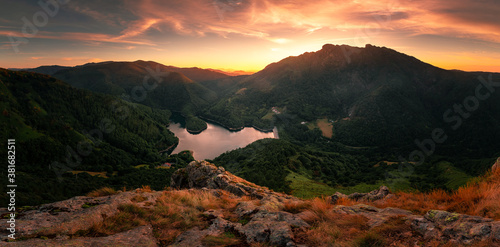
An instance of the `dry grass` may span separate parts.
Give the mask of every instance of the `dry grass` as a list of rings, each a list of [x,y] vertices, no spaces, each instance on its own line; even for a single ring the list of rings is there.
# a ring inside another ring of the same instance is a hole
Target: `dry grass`
[[[236,236],[232,233],[228,232],[226,232],[218,236],[207,236],[203,239],[202,240],[203,245],[208,247],[229,246],[234,246],[240,244],[241,244],[241,240]]]
[[[357,237],[359,237],[368,229],[367,220],[364,216],[341,214],[334,213],[332,210],[320,212],[306,211],[302,214],[307,216],[302,218],[309,223],[312,227],[304,232],[298,233],[297,237],[302,239],[307,245],[320,247],[327,246],[343,246],[350,242]]]
[[[211,194],[206,192],[181,190],[182,191],[166,191],[157,201],[157,203],[154,209],[153,218],[151,219],[155,235],[161,242],[168,243],[172,242],[179,234],[195,226],[204,227],[206,224],[201,217],[202,212],[209,209],[214,209],[220,206],[220,202]]]
[[[235,208],[237,203],[244,200],[250,200],[246,197],[240,198],[230,195],[230,193],[222,191],[219,197],[214,196],[212,192],[208,191],[194,190],[180,190],[176,191],[166,191],[157,199],[156,203],[152,209],[141,208],[135,204],[123,204],[118,207],[119,212],[111,217],[106,218],[103,222],[93,225],[88,231],[80,232],[76,235],[83,236],[105,236],[129,230],[142,225],[151,224],[153,227],[153,233],[162,245],[167,245],[172,243],[178,235],[194,227],[198,227],[203,228],[208,227],[208,221],[203,216],[203,212],[210,209],[223,210],[226,215]],[[219,238],[208,239],[207,242],[226,241],[237,241],[229,236],[223,236]],[[91,193],[95,196],[101,196],[106,193],[110,192],[109,188],[104,188]],[[145,197],[138,195],[132,198],[133,202],[143,201]],[[138,190],[144,192],[151,191],[149,187],[145,186]]]
[[[130,201],[135,202],[142,202],[148,199],[146,198],[148,197],[144,197],[143,195],[136,195],[130,199],[132,200]]]
[[[134,204],[123,204],[118,207],[119,212],[111,217],[106,218],[105,220],[99,223],[92,226],[85,234],[85,235],[94,237],[105,236],[129,230],[147,223],[147,216],[149,215],[149,211],[145,209],[139,207]]]
[[[354,240],[354,246],[361,247],[380,247],[387,246],[387,240],[381,236],[371,231],[369,231]]]
[[[414,234],[405,217],[395,217],[390,219],[382,225],[369,230],[367,226],[367,219],[361,216],[340,214],[335,212],[334,208],[329,199],[324,197],[311,199],[306,201],[289,203],[284,205],[284,210],[293,213],[300,213],[300,217],[313,227],[302,233],[298,233],[296,237],[303,243],[313,246],[393,246],[406,246],[423,241],[420,235]],[[437,209],[466,214],[492,218],[500,220],[500,168],[494,173],[489,173],[462,187],[453,192],[448,192],[441,190],[436,190],[428,193],[410,192],[398,192],[395,197],[383,201],[369,202],[364,203],[379,207],[394,207],[407,209],[419,214],[425,214],[428,210]],[[347,199],[339,199],[336,204],[348,206],[360,203]],[[425,243],[429,246],[452,246],[436,240]],[[476,242],[473,246],[494,246],[491,241]]]
[[[117,191],[111,188],[107,187],[103,187],[103,188],[98,189],[88,193],[87,196],[90,197],[97,197],[113,195],[118,193]]]
[[[226,217],[231,216],[238,202],[249,200],[251,198],[237,198],[227,192],[221,191],[219,196],[215,196],[211,191],[195,190],[176,190],[163,192],[152,209],[146,209],[130,204],[120,205],[119,213],[106,219],[100,224],[93,226],[86,235],[102,236],[124,231],[145,224],[151,224],[155,236],[162,245],[170,245],[179,234],[194,227],[207,228],[209,223],[202,213],[208,209],[222,210]],[[329,198],[322,197],[303,201],[290,201],[283,204],[283,210],[298,215],[312,226],[308,230],[295,232],[296,241],[311,246],[386,246],[390,245],[399,246],[406,246],[423,241],[419,235],[413,233],[410,226],[404,217],[393,217],[381,226],[369,229],[366,218],[362,216],[337,213],[334,209],[336,205],[331,204]],[[494,173],[490,173],[464,186],[453,192],[438,190],[427,193],[409,192],[398,192],[395,197],[386,200],[373,202],[363,202],[378,207],[396,207],[410,210],[419,214],[423,214],[432,209],[440,209],[460,213],[500,219],[500,168]],[[238,244],[239,238],[232,235],[222,235],[204,239],[205,243],[210,246],[233,244]],[[89,196],[101,196],[117,193],[109,188],[103,188],[90,193]],[[339,199],[336,204],[350,206],[358,203],[348,199]],[[448,246],[436,240],[425,243],[429,246]],[[473,246],[491,246],[491,242],[484,241]],[[151,191],[150,187],[145,186],[139,191],[146,192]],[[267,246],[266,243],[254,246]],[[134,200],[139,201],[143,199],[138,197]]]
[[[436,190],[428,193],[408,192],[398,192],[395,197],[389,199],[384,201],[371,203],[373,205],[379,207],[396,207],[410,210],[419,214],[423,214],[432,209],[444,210],[463,214],[474,215],[491,218],[496,220],[500,220],[500,189],[500,168],[494,173],[489,173],[482,177],[473,181],[453,192],[446,192],[442,190]]]
[[[193,227],[197,226],[203,228],[208,226],[208,222],[206,222],[202,216],[203,212],[210,209],[232,210],[240,200],[247,200],[247,198],[234,198],[228,193],[223,191],[220,197],[213,196],[212,192],[196,190],[191,191],[187,190],[180,190],[178,191],[167,191],[157,200],[151,220],[155,235],[160,242],[166,244],[170,243],[181,233]]]
[[[143,193],[147,192],[148,193],[152,192],[152,190],[150,186],[148,185],[143,185],[142,187],[138,189],[138,192],[143,192]]]
[[[298,232],[297,237],[302,242],[310,246],[326,247],[327,246],[342,246],[346,245],[356,237],[359,237],[367,228],[367,220],[364,216],[340,214],[335,212],[334,208],[336,205],[331,204],[329,199],[323,197],[321,198],[316,198],[300,202],[289,203],[284,205],[284,210],[294,213],[300,213],[299,216],[305,221],[311,225],[311,228],[303,232]],[[345,202],[349,204],[351,201],[346,200]]]
[[[311,204],[309,202],[305,201],[294,201],[290,202],[287,202],[283,204],[283,206],[282,210],[291,213],[296,214],[304,211],[311,208]]]

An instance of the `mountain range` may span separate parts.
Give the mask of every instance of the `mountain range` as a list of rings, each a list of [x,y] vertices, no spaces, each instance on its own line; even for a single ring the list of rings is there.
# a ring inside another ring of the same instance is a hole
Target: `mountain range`
[[[444,128],[450,137],[446,145],[457,144],[467,148],[488,150],[499,145],[500,98],[483,85],[485,81],[500,81],[500,73],[468,72],[441,69],[409,56],[387,48],[368,45],[364,48],[333,45],[325,45],[321,50],[294,57],[290,57],[269,65],[261,71],[230,84],[230,89],[222,87],[227,93],[215,104],[202,114],[232,128],[254,125],[264,129],[274,126],[273,120],[268,116],[273,113],[272,107],[276,107],[294,118],[293,123],[311,122],[321,118],[327,118],[333,122],[333,139],[347,145],[361,147],[414,145],[414,139],[428,137],[434,128]],[[466,107],[475,109],[466,112],[464,119],[459,113],[460,109],[455,110],[455,105],[463,105],[472,104]],[[475,97],[478,86],[485,99],[472,102],[469,96]],[[481,141],[474,139],[481,135]],[[460,131],[453,130],[459,125]]]
[[[498,149],[500,145],[500,97],[495,97],[495,89],[500,77],[499,73],[469,72],[441,69],[388,48],[368,45],[364,48],[326,44],[321,50],[283,59],[252,75],[231,76],[212,70],[167,66],[150,61],[92,63],[74,67],[46,66],[28,70],[29,72],[1,70],[2,94],[0,109],[2,113],[2,138],[17,138],[25,148],[26,175],[32,176],[50,165],[52,161],[67,160],[67,146],[74,148],[82,141],[90,143],[94,154],[82,160],[81,167],[83,171],[102,172],[112,177],[129,173],[134,165],[144,165],[153,168],[168,159],[184,164],[193,158],[187,154],[181,157],[170,158],[159,154],[176,146],[177,139],[165,128],[173,111],[185,116],[187,129],[195,134],[207,128],[204,120],[216,122],[230,129],[238,130],[245,126],[253,126],[264,131],[278,127],[281,140],[264,140],[220,156],[214,162],[253,182],[258,182],[276,190],[291,193],[308,190],[297,186],[301,183],[319,183],[321,190],[331,191],[340,186],[345,188],[369,184],[364,190],[372,189],[397,172],[398,167],[388,165],[406,159],[414,151],[419,151],[429,157],[412,175],[403,177],[400,188],[429,189],[437,187],[451,189],[467,182],[470,177],[479,175],[487,169],[492,157],[500,156]],[[102,128],[104,118],[116,124],[117,131],[103,135],[103,143],[86,136],[86,131]],[[110,180],[91,180],[88,187],[111,183]],[[33,202],[50,201],[56,197],[50,196]],[[114,187],[123,186],[123,181],[112,181]],[[150,175],[155,171],[139,170]],[[157,182],[156,187],[166,186],[161,182]]]
[[[94,63],[58,70],[52,76],[66,82],[75,87],[101,93],[123,97],[130,101],[140,103],[149,106],[173,111],[182,113],[187,119],[186,124],[188,129],[194,132],[198,132],[206,128],[206,124],[196,117],[200,109],[216,100],[216,94],[197,82],[201,80],[211,80],[229,77],[227,75],[209,70],[194,68],[180,68],[171,66],[167,66],[154,62],[136,61],[134,62],[110,62]],[[36,71],[41,68],[31,70]]]

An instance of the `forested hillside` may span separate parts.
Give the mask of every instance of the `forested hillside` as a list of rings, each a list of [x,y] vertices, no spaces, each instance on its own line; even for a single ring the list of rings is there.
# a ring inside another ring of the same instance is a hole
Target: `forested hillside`
[[[195,116],[203,109],[217,99],[217,94],[195,81],[185,76],[188,75],[199,80],[202,78],[213,79],[223,78],[228,76],[216,72],[194,68],[188,68],[184,69],[160,64],[154,62],[138,61],[133,62],[105,62],[78,66],[58,71],[53,76],[77,88],[87,89],[91,91],[123,97],[124,96],[130,101],[155,108],[164,109],[182,113],[187,119],[187,128],[194,132],[198,132],[206,128],[206,124]]]
[[[143,105],[127,102],[111,96],[92,93],[88,91],[74,88],[54,78],[44,75],[26,72],[17,72],[0,69],[0,136],[2,140],[16,139],[16,174],[19,187],[20,204],[31,204],[62,199],[71,195],[78,195],[106,182],[83,174],[73,176],[65,171],[82,171],[99,172],[108,177],[130,171],[135,166],[143,164],[160,164],[168,159],[159,152],[176,146],[178,139],[166,128],[171,112],[167,110],[154,109]],[[6,158],[6,149],[1,148],[0,154]],[[1,176],[2,182],[8,176]],[[61,175],[63,180],[57,181]]]
[[[229,171],[250,181],[270,188],[274,190],[289,193],[302,198],[311,198],[317,196],[330,195],[339,190],[346,193],[361,192],[367,192],[378,188],[382,185],[388,186],[394,191],[431,191],[438,189],[450,191],[467,184],[471,178],[482,174],[490,168],[494,158],[474,159],[459,157],[433,156],[420,165],[414,166],[413,172],[409,173],[407,169],[398,162],[384,160],[384,158],[392,159],[381,150],[359,150],[355,151],[333,146],[323,147],[295,144],[285,140],[265,139],[254,142],[246,147],[224,153],[212,161],[216,164],[224,167]],[[392,160],[396,160],[393,155]]]
[[[254,125],[260,128],[269,129],[285,114],[295,118],[285,124],[298,124],[302,122],[314,122],[320,119],[328,119],[333,125],[333,140],[353,147],[377,147],[414,149],[414,139],[429,137],[435,128],[442,128],[449,137],[442,150],[454,150],[459,153],[468,151],[470,155],[490,157],[497,151],[495,147],[500,146],[500,98],[494,88],[488,85],[500,81],[500,74],[443,70],[409,56],[387,48],[368,45],[364,48],[346,46],[324,45],[320,51],[305,53],[296,57],[290,57],[269,65],[261,71],[236,82],[220,100],[202,114],[208,118],[216,120],[229,127],[236,128],[246,125]],[[211,86],[223,86],[220,82]],[[481,100],[475,97],[478,91]]]

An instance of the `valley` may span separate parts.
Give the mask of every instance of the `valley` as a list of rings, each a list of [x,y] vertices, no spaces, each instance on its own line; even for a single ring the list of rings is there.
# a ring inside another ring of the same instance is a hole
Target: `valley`
[[[189,0],[177,1],[126,0],[100,1],[38,0],[11,0],[0,9],[0,158],[5,164],[0,175],[0,246],[13,247],[119,246],[124,247],[500,247],[500,32],[500,0],[410,1]]]
[[[418,142],[448,121],[442,117],[449,107],[475,93],[477,85],[494,85],[500,74],[443,70],[391,49],[368,45],[362,48],[326,44],[321,50],[283,59],[252,75],[229,76],[215,71],[196,68],[179,68],[146,61],[93,63],[72,67],[53,66],[30,69],[26,72],[2,70],[2,137],[16,137],[28,155],[22,157],[27,165],[20,171],[35,182],[34,173],[43,178],[85,181],[79,191],[85,191],[104,185],[120,188],[142,183],[158,188],[168,187],[168,181],[159,182],[160,173],[170,173],[194,159],[185,149],[193,150],[196,159],[207,159],[250,181],[277,191],[291,193],[306,198],[329,194],[333,191],[367,192],[385,183],[393,190],[411,190],[426,191],[438,188],[453,190],[486,171],[494,158],[500,156],[496,147],[500,146],[500,107],[499,97],[484,98],[480,106],[461,120],[459,132],[446,128],[447,142],[435,143],[434,152],[423,160],[411,160],[408,167],[400,157],[406,157],[419,147]],[[22,202],[29,205],[65,198],[78,192],[40,193],[35,197],[28,196]],[[356,49],[348,63],[344,58],[341,49]],[[154,168],[166,162],[175,163],[174,169],[158,170]],[[182,126],[171,121],[172,112],[183,118]],[[133,179],[136,173],[154,180]],[[65,171],[88,171],[90,175],[71,173]],[[279,140],[256,140],[279,135]],[[203,119],[220,123],[224,128],[208,123]],[[81,150],[82,145],[89,147],[90,153]],[[271,131],[275,133],[262,133],[258,130]]]

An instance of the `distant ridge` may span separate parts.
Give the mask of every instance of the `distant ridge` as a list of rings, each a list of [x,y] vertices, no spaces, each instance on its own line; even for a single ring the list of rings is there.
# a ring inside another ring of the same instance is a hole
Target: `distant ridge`
[[[39,73],[48,75],[52,75],[56,73],[61,70],[71,68],[73,67],[67,66],[51,65],[49,66],[41,66],[36,68],[18,69],[11,69],[9,70],[20,71],[25,71]]]
[[[219,79],[234,75],[241,75],[237,73],[224,72],[220,70],[204,69],[199,68],[195,67],[187,68],[183,68],[172,66],[168,66],[152,61],[137,60],[133,62],[117,61],[110,61],[86,63],[86,64],[74,66],[60,66],[58,65],[42,66],[35,68],[11,69],[9,70],[22,71],[26,71],[33,72],[50,75],[53,75],[61,70],[66,69],[85,67],[92,66],[98,66],[107,65],[115,63],[128,63],[154,67],[159,66],[164,70],[181,73],[183,74],[191,80],[200,82],[203,81]],[[246,72],[240,71],[244,74]]]

